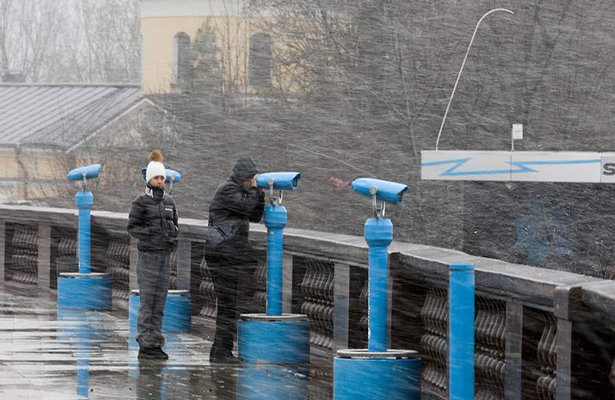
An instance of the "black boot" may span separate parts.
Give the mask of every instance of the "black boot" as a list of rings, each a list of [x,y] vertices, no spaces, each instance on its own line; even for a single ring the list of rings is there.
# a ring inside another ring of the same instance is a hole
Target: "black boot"
[[[241,358],[233,356],[232,352],[229,350],[220,350],[214,345],[211,350],[209,360],[211,364],[241,364],[244,360]]]
[[[138,355],[138,359],[143,360],[168,360],[168,355],[162,351],[162,349],[158,347],[158,348],[141,347]]]
[[[153,349],[156,353],[157,354],[158,354],[160,359],[168,360],[169,358],[168,354],[163,351],[161,347],[157,347]]]
[[[229,355],[211,355],[210,353],[210,363],[213,364],[241,364],[244,362],[243,358],[236,357],[231,354]]]

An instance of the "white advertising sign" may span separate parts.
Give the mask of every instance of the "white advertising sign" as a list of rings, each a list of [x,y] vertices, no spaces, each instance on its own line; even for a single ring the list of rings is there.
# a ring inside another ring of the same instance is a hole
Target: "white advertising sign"
[[[425,180],[501,181],[539,182],[615,183],[615,153],[563,152],[509,152],[487,151],[422,151],[421,177]]]

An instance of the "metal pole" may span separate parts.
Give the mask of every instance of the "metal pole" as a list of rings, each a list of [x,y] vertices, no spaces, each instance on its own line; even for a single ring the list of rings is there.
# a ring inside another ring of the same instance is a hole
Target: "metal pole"
[[[474,398],[474,322],[475,308],[474,304],[475,282],[473,265],[451,265],[449,276],[449,399],[454,400],[465,400]]]
[[[456,90],[464,67],[466,62],[474,40],[478,29],[482,21],[489,15],[495,12],[500,11],[506,12],[514,15],[514,12],[507,9],[501,8],[497,8],[489,11],[482,16],[476,25],[475,29],[469,44],[463,61],[460,69],[450,98],[444,115],[442,120],[437,139],[436,144],[435,150],[438,151],[438,147],[441,135],[449,110],[451,104]]]
[[[369,321],[368,348],[369,352],[385,352],[388,347],[388,322],[388,246],[392,242],[393,234],[393,226],[390,220],[385,218],[373,218],[366,221],[364,233],[366,241],[369,247],[369,290],[368,317]]]
[[[82,192],[78,192],[76,196],[75,203],[79,210],[79,274],[89,274],[91,271],[91,245],[90,241],[91,235],[91,231],[90,212],[93,207],[93,197],[92,192],[86,191]]]
[[[268,205],[265,209],[264,222],[268,230],[267,235],[268,240],[267,257],[267,316],[282,316],[283,282],[283,229],[287,223],[287,211],[285,207],[280,205]]]

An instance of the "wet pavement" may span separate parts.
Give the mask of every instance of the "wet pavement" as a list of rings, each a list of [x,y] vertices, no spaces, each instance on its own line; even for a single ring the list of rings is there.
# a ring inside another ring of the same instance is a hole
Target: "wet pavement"
[[[138,347],[129,328],[128,311],[121,309],[110,312],[85,312],[57,310],[55,296],[48,294],[37,294],[37,289],[0,284],[0,400],[29,399],[275,399],[330,399],[332,394],[331,369],[326,362],[317,368],[293,369],[273,366],[259,367],[211,365],[208,360],[211,342],[205,339],[205,325],[194,322],[192,332],[184,334],[167,334],[167,343],[163,349],[171,356],[169,361],[139,363],[137,359]]]

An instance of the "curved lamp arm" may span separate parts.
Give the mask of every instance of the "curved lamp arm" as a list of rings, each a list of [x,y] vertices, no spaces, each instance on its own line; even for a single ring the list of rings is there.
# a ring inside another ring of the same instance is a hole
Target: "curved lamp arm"
[[[451,103],[453,98],[465,64],[472,45],[478,29],[482,21],[489,15],[495,12],[499,11],[503,11],[514,15],[514,12],[507,9],[501,8],[497,8],[491,10],[483,15],[478,22],[476,26],[467,50],[462,64],[457,77],[453,90],[446,109],[437,138],[435,151],[438,151],[438,147],[440,138]]]

